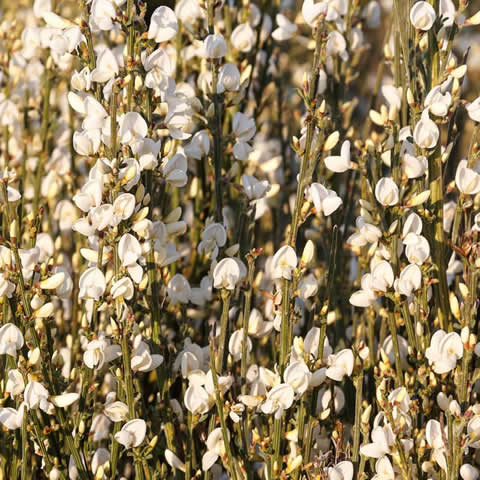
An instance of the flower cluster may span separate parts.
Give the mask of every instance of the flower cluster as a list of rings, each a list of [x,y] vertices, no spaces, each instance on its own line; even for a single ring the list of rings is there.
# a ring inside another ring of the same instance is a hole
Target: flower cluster
[[[480,96],[465,41],[471,45],[480,21],[479,7],[466,0],[274,0],[177,0],[158,7],[138,0],[36,1],[5,5],[0,24],[0,361],[1,478],[96,479],[265,479],[392,480],[401,479],[476,480],[480,475],[480,353],[478,311],[480,256]]]

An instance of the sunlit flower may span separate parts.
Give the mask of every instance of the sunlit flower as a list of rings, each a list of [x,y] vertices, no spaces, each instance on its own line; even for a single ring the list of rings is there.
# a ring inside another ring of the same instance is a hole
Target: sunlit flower
[[[432,335],[430,346],[425,350],[425,355],[436,374],[442,374],[447,373],[455,368],[458,360],[462,358],[463,354],[463,344],[459,335],[454,332],[447,333],[443,330],[439,330]]]
[[[177,34],[178,28],[178,24],[175,12],[168,7],[162,6],[155,9],[151,17],[148,33],[148,38],[153,39],[158,43],[169,41],[171,39]]]
[[[144,420],[140,419],[134,419],[126,423],[118,433],[116,433],[114,437],[116,441],[122,445],[127,449],[137,447],[144,441],[146,433],[146,424]]]
[[[5,323],[0,329],[0,354],[7,354],[11,356],[16,357],[17,351],[23,347],[24,343],[24,338],[19,328],[11,323]]]
[[[427,31],[431,29],[436,19],[436,14],[434,8],[426,1],[419,1],[414,3],[410,11],[410,20],[414,27],[420,30]]]

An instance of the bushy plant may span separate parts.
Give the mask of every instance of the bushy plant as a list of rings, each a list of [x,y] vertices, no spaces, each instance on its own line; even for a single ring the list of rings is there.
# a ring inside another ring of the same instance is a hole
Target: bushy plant
[[[475,1],[459,0],[182,0],[154,8],[139,0],[37,1],[4,4],[0,26],[0,141],[1,157],[0,312],[0,466],[2,479],[264,479],[393,480],[400,479],[477,480],[480,466],[480,357],[478,302],[480,207],[480,101],[466,65],[480,15]]]

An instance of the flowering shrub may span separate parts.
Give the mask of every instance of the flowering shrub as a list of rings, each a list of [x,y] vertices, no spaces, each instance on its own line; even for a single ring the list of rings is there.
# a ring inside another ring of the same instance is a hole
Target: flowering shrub
[[[1,152],[0,323],[0,466],[2,479],[267,479],[390,480],[403,479],[476,480],[480,473],[480,357],[478,302],[480,207],[480,105],[467,70],[468,51],[461,47],[480,23],[479,6],[465,0],[285,0],[178,0],[173,7],[147,5],[139,0],[35,1],[6,4],[0,25],[0,146]]]

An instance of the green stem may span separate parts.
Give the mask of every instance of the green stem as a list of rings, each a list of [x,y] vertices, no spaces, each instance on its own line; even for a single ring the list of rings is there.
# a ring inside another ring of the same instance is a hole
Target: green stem
[[[396,379],[397,383],[403,386],[405,382],[402,369],[400,352],[399,347],[397,331],[395,318],[395,314],[392,312],[388,312],[388,323],[392,340],[395,362],[396,375]]]
[[[232,454],[229,433],[226,423],[224,410],[223,406],[224,402],[219,386],[215,363],[212,354],[211,358],[210,365],[214,387],[215,395],[215,401],[220,421],[222,433],[225,449],[227,455],[228,461],[228,465],[227,467],[230,473],[230,478],[237,480],[236,464],[234,458]]]
[[[230,302],[230,292],[224,288],[221,292],[221,295],[223,304],[221,317],[220,334],[218,349],[216,357],[215,365],[215,369],[221,374],[223,370],[224,364],[224,360],[226,348],[226,339],[228,327],[228,318]]]
[[[34,189],[33,208],[33,212],[36,216],[38,209],[41,190],[41,182],[43,174],[44,165],[48,157],[48,133],[49,127],[50,105],[50,96],[52,84],[50,68],[49,70],[48,64],[45,70],[45,83],[43,95],[43,106],[41,130],[41,134],[42,152],[38,161]]]
[[[356,377],[354,381],[356,393],[355,402],[355,422],[353,430],[353,445],[352,460],[354,464],[356,472],[358,472],[359,451],[360,445],[361,423],[361,419],[362,411],[361,407],[362,403],[363,381],[363,372]]]

